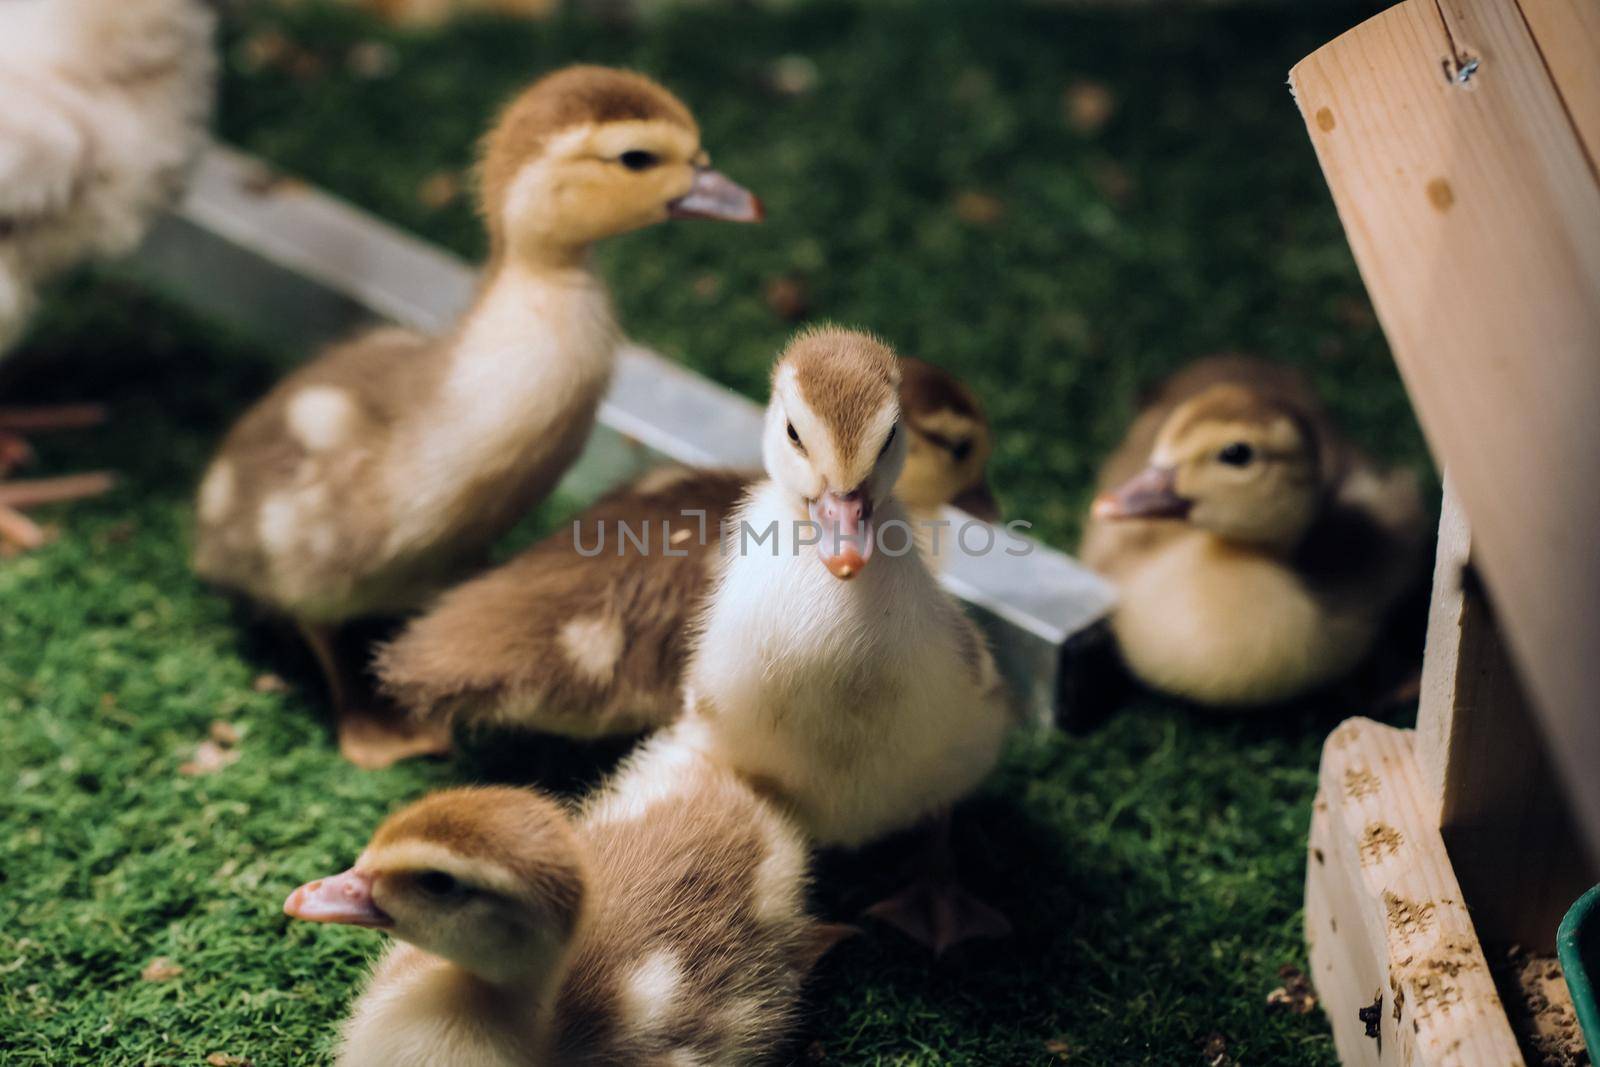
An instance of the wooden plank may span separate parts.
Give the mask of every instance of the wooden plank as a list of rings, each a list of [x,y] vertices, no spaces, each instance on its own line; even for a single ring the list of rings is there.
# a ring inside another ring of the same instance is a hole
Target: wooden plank
[[[1517,0],[1518,6],[1558,92],[1593,169],[1600,158],[1600,4],[1593,0]]]
[[[1383,1063],[1379,1041],[1368,1036],[1359,1012],[1382,998],[1388,974],[1367,937],[1350,935],[1357,929],[1363,903],[1349,872],[1342,865],[1326,865],[1333,839],[1327,798],[1319,791],[1315,802],[1311,828],[1304,915],[1305,933],[1314,984],[1332,1028],[1341,1062],[1347,1067],[1376,1067]]]
[[[1338,38],[1295,66],[1290,80],[1362,273],[1435,456],[1448,466],[1474,529],[1474,554],[1594,855],[1600,854],[1600,737],[1600,556],[1593,531],[1600,514],[1600,417],[1600,189],[1561,97],[1515,3],[1504,0],[1406,0]]]
[[[1491,609],[1472,576],[1470,528],[1447,475],[1417,725],[1417,752],[1429,812],[1440,829],[1481,941],[1494,952],[1516,944],[1540,954],[1553,954],[1557,927],[1572,902],[1600,877],[1600,869],[1588,861],[1514,668],[1502,642]]]
[[[1429,815],[1423,774],[1413,751],[1413,734],[1358,717],[1340,724],[1324,745],[1307,865],[1306,928],[1314,981],[1330,1020],[1342,1063],[1428,1067],[1506,1067],[1524,1062],[1508,1022],[1442,840]],[[1360,1013],[1375,1009],[1373,1037]]]

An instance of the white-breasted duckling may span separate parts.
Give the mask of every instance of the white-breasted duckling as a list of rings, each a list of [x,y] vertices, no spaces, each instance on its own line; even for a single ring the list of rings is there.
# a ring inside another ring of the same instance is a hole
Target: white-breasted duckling
[[[376,965],[343,1030],[340,1067],[434,1067],[442,1064],[505,1067],[750,1064],[767,1061],[795,1020],[802,982],[818,957],[851,928],[814,923],[805,912],[809,857],[801,833],[738,778],[688,750],[647,746],[574,817],[535,791],[503,787],[456,789],[430,795],[385,820],[350,871],[296,888],[284,908],[300,919],[377,927],[398,940]]]
[[[1116,582],[1120,593],[1111,628],[1132,674],[1152,687],[1210,706],[1244,708],[1278,703],[1348,674],[1369,652],[1389,610],[1415,579],[1426,530],[1415,478],[1410,471],[1382,473],[1341,435],[1308,385],[1290,369],[1240,357],[1214,357],[1191,366],[1164,384],[1103,471],[1082,547],[1083,560]]]
[[[334,348],[285,380],[243,417],[228,435],[200,485],[194,566],[201,576],[296,621],[327,674],[338,716],[341,751],[358,764],[378,767],[408,754],[442,750],[449,741],[375,707],[336,645],[339,628],[351,619],[408,612],[482,559],[489,545],[549,492],[579,454],[610,378],[619,336],[606,287],[589,266],[589,247],[599,240],[678,216],[753,221],[761,216],[755,197],[709,167],[693,117],[673,95],[639,74],[596,67],[572,67],[542,78],[513,101],[486,137],[480,174],[481,206],[491,238],[491,255],[478,298],[452,332],[434,341],[388,327]]]
[[[871,911],[939,951],[967,937],[1004,934],[1009,928],[1003,917],[961,890],[951,873],[945,832],[951,806],[974,791],[997,763],[1003,741],[1016,720],[984,640],[912,546],[906,510],[891,493],[908,452],[899,403],[900,368],[890,348],[864,333],[828,327],[803,332],[792,341],[774,368],[763,439],[766,478],[754,486],[735,514],[740,542],[719,556],[717,577],[686,672],[684,717],[660,736],[703,751],[782,801],[817,844],[854,848],[923,823],[935,828],[930,870],[905,892]]]
[[[451,590],[380,652],[376,668],[386,691],[411,714],[466,726],[506,726],[578,737],[626,735],[666,725],[682,711],[681,679],[694,617],[710,585],[721,527],[758,474],[670,466],[656,469],[605,497],[565,527],[506,563]],[[907,432],[908,454],[895,486],[919,532],[950,502],[992,521],[998,515],[984,478],[991,447],[989,425],[976,395],[948,372],[919,360],[901,357],[901,424]]]

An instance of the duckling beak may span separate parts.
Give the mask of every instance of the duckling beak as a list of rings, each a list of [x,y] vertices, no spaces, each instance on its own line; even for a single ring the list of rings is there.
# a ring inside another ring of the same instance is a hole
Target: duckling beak
[[[284,905],[284,914],[306,921],[383,928],[393,926],[393,920],[376,906],[372,898],[372,882],[369,876],[353,868],[340,874],[308,883],[297,888],[289,896]]]
[[[1186,518],[1193,503],[1176,492],[1176,470],[1170,467],[1150,466],[1120,486],[1097,497],[1092,506],[1092,517],[1104,520]]]
[[[847,493],[827,492],[809,504],[810,517],[822,530],[818,550],[823,563],[837,579],[850,580],[865,567],[872,555],[874,546],[874,531],[872,523],[872,504],[864,491],[859,488]]]
[[[709,219],[740,222],[760,222],[764,217],[764,210],[760,200],[752,193],[716,170],[706,167],[696,167],[692,186],[685,195],[668,203],[667,208],[669,217],[683,219]]]

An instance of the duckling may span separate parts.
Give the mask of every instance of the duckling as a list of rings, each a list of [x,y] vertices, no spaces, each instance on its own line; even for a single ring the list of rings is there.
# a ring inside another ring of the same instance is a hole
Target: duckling
[[[951,806],[975,790],[997,763],[1003,741],[1016,721],[984,640],[914,549],[904,525],[909,514],[892,492],[909,450],[898,397],[902,374],[892,349],[873,337],[843,328],[804,331],[793,340],[775,366],[763,437],[765,478],[751,488],[735,513],[737,542],[719,556],[717,575],[686,670],[683,718],[661,735],[672,743],[697,748],[779,800],[818,845],[853,848],[922,824],[933,829],[927,869],[907,890],[870,911],[939,951],[968,937],[1001,935],[1010,928],[1002,916],[959,888],[951,868],[945,833]]]
[[[364,766],[381,766],[409,753],[439,751],[449,742],[370,705],[336,644],[340,628],[351,619],[409,612],[481,559],[489,545],[549,492],[580,452],[609,381],[620,336],[606,288],[589,266],[588,248],[600,239],[672,218],[760,219],[759,201],[709,166],[693,117],[677,98],[639,74],[596,67],[572,67],[544,77],[510,103],[486,139],[481,168],[481,207],[491,237],[491,254],[478,298],[452,332],[434,341],[388,327],[332,349],[288,378],[242,418],[225,440],[200,486],[194,567],[201,576],[295,621],[329,678],[343,754]]]
[[[949,372],[917,358],[900,355],[900,404],[908,448],[906,463],[894,487],[894,495],[914,513],[936,516],[944,504],[950,504],[991,524],[1000,520],[1000,508],[987,483],[986,470],[994,448],[991,427],[980,399],[968,385]]]
[[[1213,357],[1189,368],[1164,385],[1103,471],[1081,549],[1083,560],[1119,584],[1120,602],[1112,617],[1112,630],[1131,672],[1149,686],[1213,707],[1250,708],[1284,701],[1345,676],[1368,654],[1388,612],[1415,578],[1427,532],[1415,477],[1408,471],[1382,473],[1341,435],[1309,386],[1290,369],[1239,357]]]
[[[377,668],[385,690],[412,714],[455,724],[513,726],[580,737],[632,734],[666,725],[682,708],[681,680],[693,615],[709,587],[720,530],[757,476],[751,473],[667,466],[611,493],[561,530],[503,565],[456,588],[378,653]],[[901,408],[909,451],[894,491],[904,493],[918,533],[951,501],[989,520],[999,514],[984,479],[991,448],[988,424],[976,395],[951,374],[921,360],[901,357]]]
[[[342,1031],[341,1067],[463,1065],[753,1064],[766,1060],[795,1020],[801,984],[818,957],[850,928],[814,923],[805,912],[809,857],[800,832],[732,774],[683,748],[647,746],[574,817],[536,791],[508,787],[460,788],[430,795],[385,820],[349,871],[300,886],[283,909],[295,918],[379,928],[397,940],[377,964]]]

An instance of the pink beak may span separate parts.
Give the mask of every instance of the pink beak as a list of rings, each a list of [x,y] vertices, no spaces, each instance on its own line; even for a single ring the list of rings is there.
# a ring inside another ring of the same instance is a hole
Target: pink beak
[[[692,186],[685,195],[668,203],[667,208],[669,217],[684,219],[710,219],[741,222],[760,222],[764,217],[764,208],[756,196],[718,171],[704,167],[696,167]]]
[[[289,896],[284,905],[284,914],[306,921],[383,928],[393,926],[393,920],[375,905],[372,898],[371,877],[353,868],[340,874],[308,883],[297,888]]]
[[[1181,519],[1187,516],[1192,502],[1177,493],[1176,474],[1171,468],[1150,466],[1121,485],[1098,496],[1092,504],[1092,517],[1103,520],[1149,519]]]
[[[872,505],[865,493],[859,488],[843,495],[830,491],[809,505],[811,517],[822,529],[822,538],[818,548],[823,563],[834,576],[842,580],[849,580],[863,569],[871,557],[874,546],[874,532],[871,519]]]

